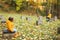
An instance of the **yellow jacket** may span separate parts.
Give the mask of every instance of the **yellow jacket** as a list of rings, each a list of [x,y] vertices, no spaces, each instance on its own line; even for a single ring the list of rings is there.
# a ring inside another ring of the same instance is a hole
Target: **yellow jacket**
[[[52,18],[50,17],[52,16],[50,12],[47,17]]]
[[[13,22],[12,22],[8,20],[6,22],[7,29],[12,32],[13,32],[14,27]]]

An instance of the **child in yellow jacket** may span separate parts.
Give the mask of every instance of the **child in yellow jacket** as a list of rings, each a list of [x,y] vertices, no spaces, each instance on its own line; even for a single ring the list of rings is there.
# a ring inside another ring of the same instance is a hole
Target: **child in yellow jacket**
[[[12,16],[11,18],[10,16],[6,22],[6,26],[7,28],[4,32],[14,33],[13,32],[15,33],[14,36],[15,37],[19,36],[18,35],[17,31],[14,27],[13,20]]]
[[[14,29],[13,18],[8,18],[10,19],[6,21],[7,30],[9,30],[11,32],[16,31]]]
[[[48,12],[47,21],[51,21],[50,20],[52,16],[52,15],[53,14],[49,13]]]
[[[51,19],[51,13],[49,13],[47,17]]]

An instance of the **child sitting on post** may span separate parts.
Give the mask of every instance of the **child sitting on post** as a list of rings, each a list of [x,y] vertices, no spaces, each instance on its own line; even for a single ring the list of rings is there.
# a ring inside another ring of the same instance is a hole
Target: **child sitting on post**
[[[6,33],[14,33],[14,37],[17,37],[19,34],[15,28],[14,29],[13,18],[11,17],[10,16],[6,22],[6,27],[8,28],[3,31]]]

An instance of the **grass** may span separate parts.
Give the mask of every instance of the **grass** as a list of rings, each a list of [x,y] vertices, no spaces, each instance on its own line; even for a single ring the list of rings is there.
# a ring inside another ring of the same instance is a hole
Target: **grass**
[[[50,22],[51,23],[46,22],[46,20],[44,16],[43,19],[43,24],[41,25],[36,26],[35,23],[37,19],[37,17],[35,16],[31,16],[18,14],[14,14],[4,13],[0,13],[0,15],[3,15],[6,20],[7,20],[9,16],[15,17],[14,18],[14,25],[18,31],[19,32],[22,34],[21,36],[15,39],[16,40],[53,40],[55,36],[56,38],[57,34],[57,27],[59,27],[60,25],[60,21],[58,20]],[[31,17],[32,20],[28,21],[27,22],[25,17]],[[21,16],[24,16],[22,20],[21,17]],[[2,27],[0,25],[0,29],[2,29]]]

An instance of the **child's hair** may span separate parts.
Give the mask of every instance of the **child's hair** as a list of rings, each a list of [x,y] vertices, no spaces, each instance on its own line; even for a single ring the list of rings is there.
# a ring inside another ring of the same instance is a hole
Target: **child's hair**
[[[12,22],[13,21],[13,17],[9,17],[8,20]]]

